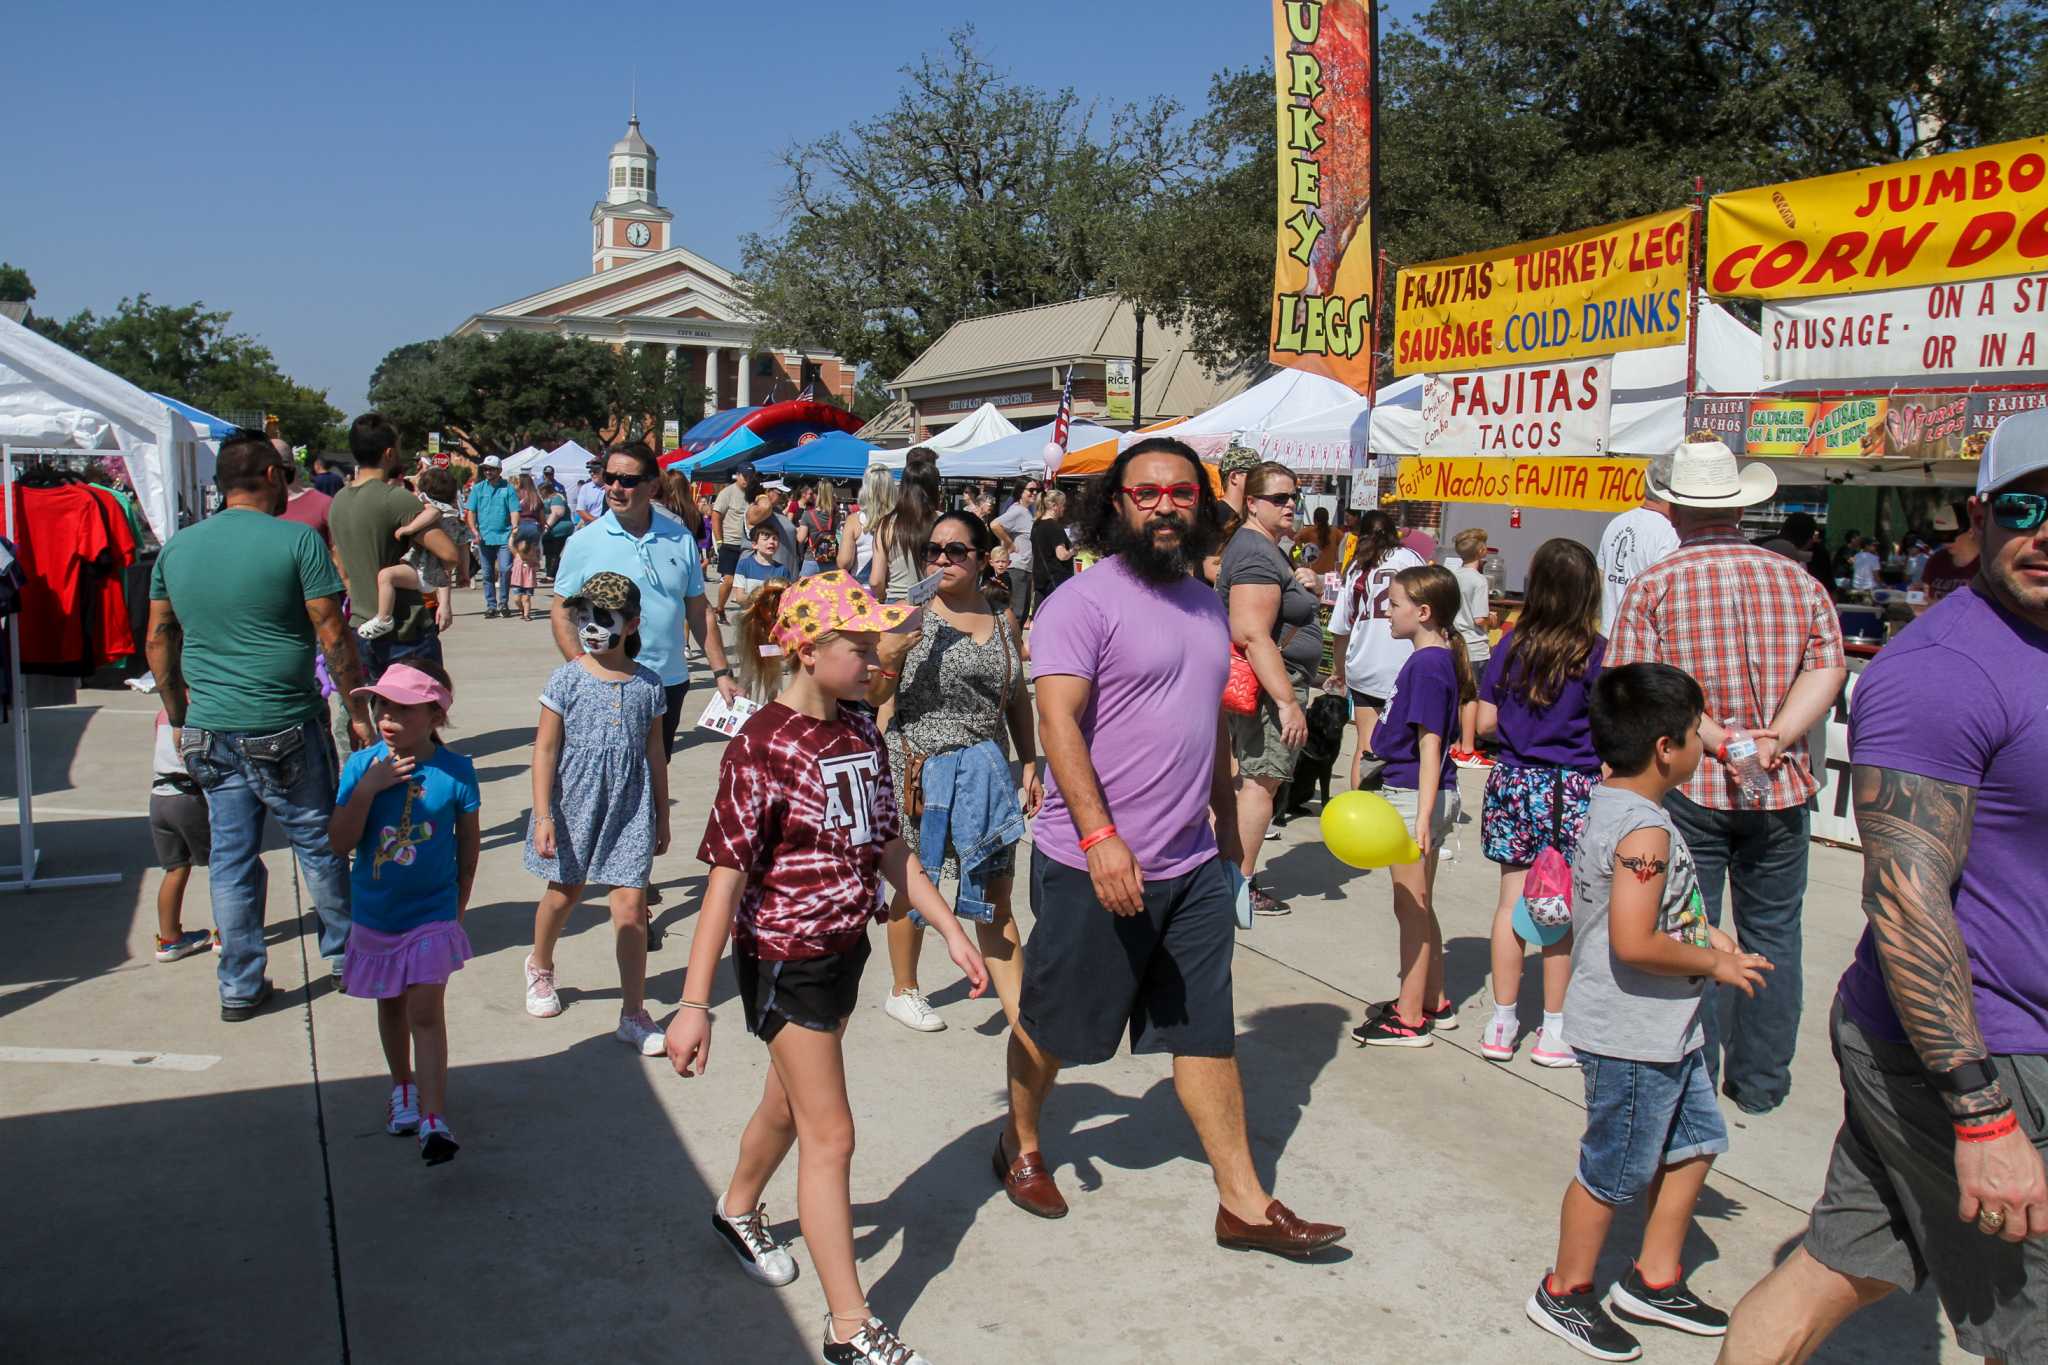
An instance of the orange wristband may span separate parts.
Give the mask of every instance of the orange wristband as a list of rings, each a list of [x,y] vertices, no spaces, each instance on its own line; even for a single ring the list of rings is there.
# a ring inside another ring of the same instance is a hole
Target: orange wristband
[[[1079,850],[1084,853],[1093,847],[1117,835],[1116,827],[1112,824],[1103,827],[1081,838],[1079,842]]]
[[[2005,1136],[2017,1130],[2019,1125],[2016,1113],[2009,1109],[1990,1123],[1968,1126],[1956,1123],[1954,1130],[1958,1141],[1976,1143],[1992,1141]]]

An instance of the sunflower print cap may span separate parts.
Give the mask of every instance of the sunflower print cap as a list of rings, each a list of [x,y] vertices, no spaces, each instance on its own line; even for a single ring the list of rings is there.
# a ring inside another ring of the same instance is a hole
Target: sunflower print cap
[[[904,604],[882,605],[846,571],[834,569],[802,579],[784,592],[773,631],[776,642],[788,653],[833,631],[892,631],[901,628],[918,609]]]

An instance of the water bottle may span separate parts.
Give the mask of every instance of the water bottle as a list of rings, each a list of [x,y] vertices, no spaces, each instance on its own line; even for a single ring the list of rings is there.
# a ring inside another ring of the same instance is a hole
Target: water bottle
[[[1757,741],[1733,719],[1724,720],[1726,764],[1736,778],[1744,801],[1751,806],[1762,807],[1770,792],[1770,777],[1761,763]]]

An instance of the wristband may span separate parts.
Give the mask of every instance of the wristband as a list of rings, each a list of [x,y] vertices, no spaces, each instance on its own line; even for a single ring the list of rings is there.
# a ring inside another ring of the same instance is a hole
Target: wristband
[[[1966,1126],[1960,1123],[1954,1125],[1955,1137],[1962,1142],[1979,1143],[1992,1141],[2017,1131],[2020,1126],[2016,1113],[2008,1107],[1990,1122]]]
[[[679,1000],[679,1007],[704,1011],[708,1014],[712,1012],[712,1006],[707,1003],[702,1003],[685,1000]]]
[[[1111,823],[1082,837],[1079,842],[1079,850],[1084,853],[1109,839],[1117,836],[1117,828]]]
[[[1728,766],[1727,740],[1724,738],[1715,751],[1714,756],[1723,766]]]
[[[721,679],[728,679],[733,677],[733,670],[729,667],[722,667],[713,671],[712,676],[714,681]]]
[[[1927,1076],[1928,1085],[1939,1093],[1958,1095],[1971,1093],[1998,1085],[1997,1074],[1986,1061],[1978,1060],[1964,1063],[1947,1071],[1930,1071]]]

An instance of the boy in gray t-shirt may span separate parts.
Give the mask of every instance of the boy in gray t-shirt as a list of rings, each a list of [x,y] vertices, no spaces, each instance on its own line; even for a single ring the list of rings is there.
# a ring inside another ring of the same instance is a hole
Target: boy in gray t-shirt
[[[1565,1034],[1582,1063],[1588,1119],[1575,1176],[1563,1199],[1556,1264],[1526,1303],[1529,1320],[1596,1359],[1631,1360],[1641,1351],[1634,1337],[1607,1314],[1706,1336],[1724,1334],[1728,1316],[1689,1292],[1680,1260],[1683,1239],[1714,1156],[1729,1142],[1701,1052],[1700,1009],[1707,977],[1751,995],[1772,965],[1708,925],[1690,852],[1661,802],[1694,774],[1704,754],[1699,729],[1705,699],[1695,679],[1665,664],[1643,663],[1604,671],[1592,690],[1590,716],[1594,749],[1611,775],[1595,791],[1573,863],[1572,978],[1565,1002]],[[1617,1207],[1648,1191],[1652,1204],[1635,1264],[1601,1301],[1594,1288],[1594,1271]]]

